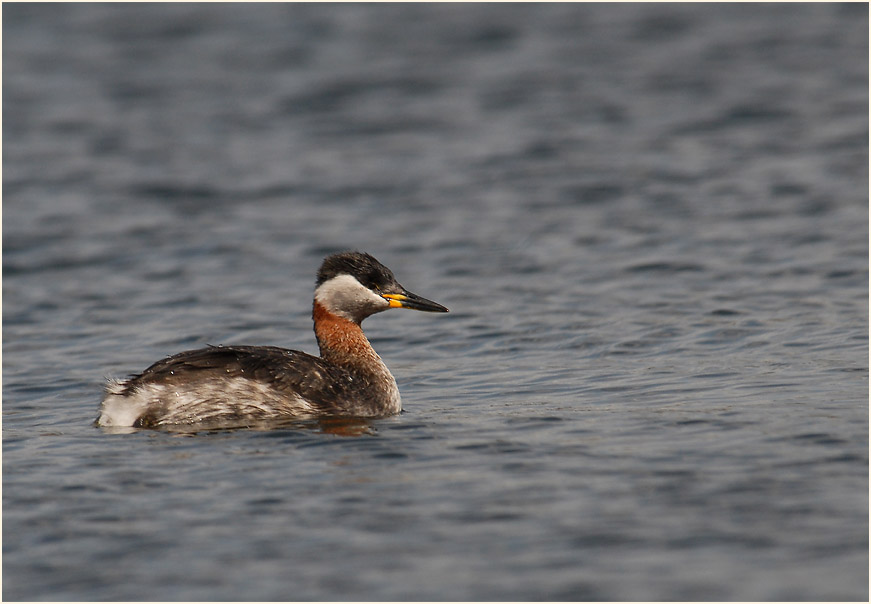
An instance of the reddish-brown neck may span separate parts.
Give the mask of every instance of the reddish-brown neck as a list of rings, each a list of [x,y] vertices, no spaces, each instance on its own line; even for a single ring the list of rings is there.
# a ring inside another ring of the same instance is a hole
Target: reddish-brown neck
[[[324,305],[315,300],[313,308],[314,327],[322,358],[326,361],[345,368],[354,378],[354,384],[358,386],[357,398],[377,410],[371,413],[379,415],[398,413],[401,409],[401,398],[395,380],[389,370],[371,346],[358,323],[330,312]]]
[[[322,359],[341,365],[354,365],[365,367],[373,363],[382,364],[380,358],[371,346],[360,325],[348,319],[336,315],[330,312],[316,300],[313,307],[314,328]]]

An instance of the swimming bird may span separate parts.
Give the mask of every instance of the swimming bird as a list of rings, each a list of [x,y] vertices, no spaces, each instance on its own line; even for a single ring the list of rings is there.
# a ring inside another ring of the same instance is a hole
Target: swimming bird
[[[362,252],[342,252],[326,257],[317,274],[313,306],[314,329],[321,357],[272,346],[215,346],[178,353],[155,363],[141,373],[126,380],[110,381],[106,388],[96,425],[148,428],[180,426],[238,427],[276,420],[333,417],[379,418],[401,412],[401,398],[395,379],[364,334],[361,323],[367,316],[393,308],[404,308],[430,312],[449,312],[446,307],[412,293],[400,285],[391,271],[372,256]]]

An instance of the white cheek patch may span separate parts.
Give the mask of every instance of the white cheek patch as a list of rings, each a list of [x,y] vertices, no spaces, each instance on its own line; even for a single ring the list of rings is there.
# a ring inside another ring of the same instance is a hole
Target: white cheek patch
[[[353,276],[346,274],[340,274],[323,283],[316,289],[314,297],[325,309],[334,314],[353,321],[359,322],[368,315],[388,309],[390,305],[388,301],[362,285]]]

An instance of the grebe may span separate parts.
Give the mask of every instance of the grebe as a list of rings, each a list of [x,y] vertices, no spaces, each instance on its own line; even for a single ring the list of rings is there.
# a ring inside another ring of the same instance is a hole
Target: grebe
[[[374,418],[392,415],[401,412],[401,401],[396,381],[362,331],[361,322],[370,315],[392,308],[404,308],[432,312],[449,312],[446,307],[407,291],[399,284],[390,270],[367,253],[344,252],[328,256],[318,270],[313,306],[314,330],[321,354],[320,358],[298,351],[268,346],[218,346],[178,353],[156,363],[125,381],[109,381],[103,400],[97,425],[147,428],[184,425],[199,425],[236,427],[272,420],[337,416]]]

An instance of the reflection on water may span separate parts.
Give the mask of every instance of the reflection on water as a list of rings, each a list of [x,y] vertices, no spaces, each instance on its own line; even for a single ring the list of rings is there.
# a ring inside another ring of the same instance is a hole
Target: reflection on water
[[[99,430],[105,433],[114,435],[135,433],[144,430],[155,430],[181,436],[192,436],[213,434],[238,430],[272,431],[289,430],[305,430],[346,437],[373,436],[378,432],[373,420],[362,418],[342,418],[322,418],[306,420],[294,419],[248,422],[235,427],[227,426],[225,421],[211,427],[207,422],[194,425],[172,425],[146,429],[118,426],[98,426]]]

